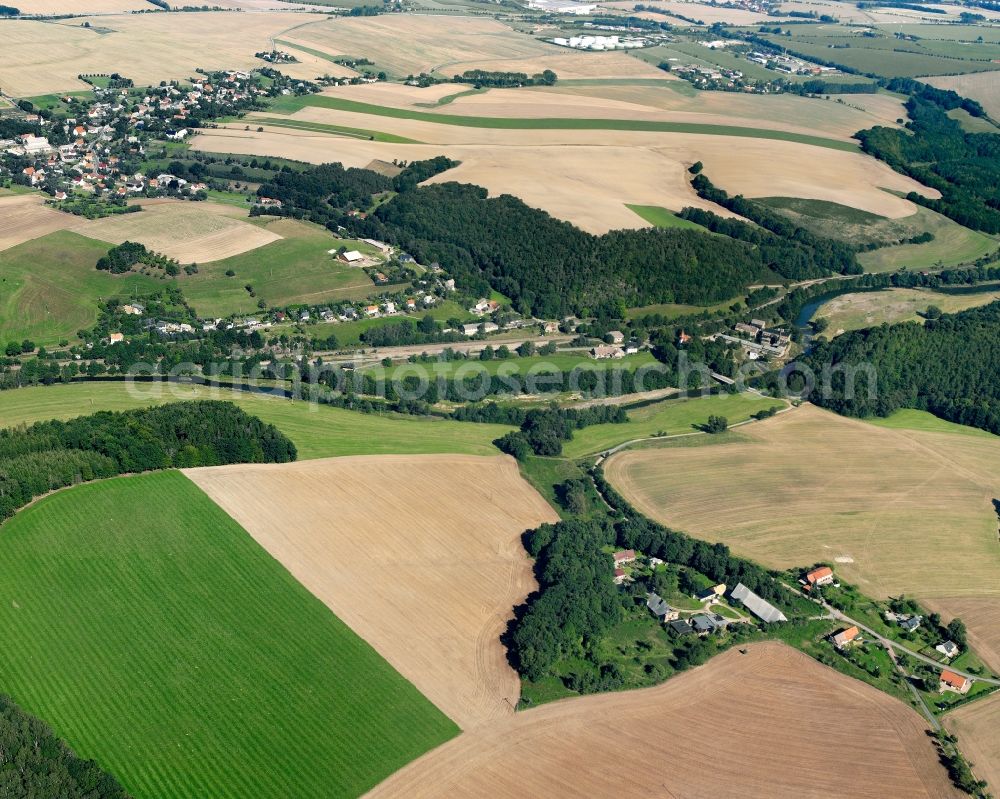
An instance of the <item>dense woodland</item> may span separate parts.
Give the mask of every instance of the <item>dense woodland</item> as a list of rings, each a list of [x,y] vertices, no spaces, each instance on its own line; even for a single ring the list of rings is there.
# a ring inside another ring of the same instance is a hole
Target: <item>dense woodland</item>
[[[52,490],[82,482],[127,473],[161,469],[252,462],[287,462],[296,459],[296,446],[279,431],[227,402],[191,401],[123,412],[103,412],[66,421],[52,420],[25,427],[0,430],[0,521],[9,517],[35,497]]]
[[[846,415],[857,416],[885,416],[900,408],[927,410],[945,419],[1000,434],[1000,301],[954,314],[927,319],[924,324],[909,322],[844,333],[827,343],[821,343],[802,361],[820,376],[825,367],[833,367],[831,391],[815,390],[810,395],[810,401]],[[864,372],[869,366],[876,378],[871,390]],[[854,381],[846,367],[856,367],[860,372]],[[790,387],[795,388],[799,385],[790,381]]]
[[[0,694],[0,797],[15,799],[128,799],[128,795],[115,778],[102,770],[94,761],[80,759],[40,720],[26,714],[7,697]]]
[[[895,90],[912,92],[906,104],[909,119],[904,130],[879,126],[856,134],[863,150],[886,162],[894,169],[940,191],[942,198],[938,200],[927,199],[916,193],[910,193],[907,198],[933,209],[968,227],[994,234],[1000,233],[1000,136],[990,133],[968,133],[963,131],[959,123],[946,115],[949,110],[962,109],[974,116],[984,116],[984,111],[979,104],[961,97],[953,91],[939,90],[914,81],[892,81],[889,86]]]

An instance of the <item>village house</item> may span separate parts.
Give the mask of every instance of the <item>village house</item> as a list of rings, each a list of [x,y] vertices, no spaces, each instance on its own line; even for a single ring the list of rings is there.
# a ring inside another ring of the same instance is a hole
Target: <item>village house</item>
[[[613,556],[615,566],[621,566],[628,563],[634,562],[636,559],[636,551],[629,549],[615,552]]]
[[[805,576],[806,583],[810,586],[822,586],[834,583],[834,575],[832,569],[827,566],[823,566],[808,572]]]
[[[721,598],[725,593],[727,586],[721,583],[697,594],[697,599],[702,602],[706,602],[715,601]]]
[[[122,312],[129,315],[141,316],[144,312],[144,306],[136,303],[122,305]]]
[[[364,312],[366,316],[373,317],[378,315],[379,311],[378,306],[374,305],[369,305],[364,308]]]
[[[713,617],[705,614],[700,614],[691,618],[690,622],[695,632],[700,636],[705,636],[713,632],[724,625],[720,623]]]
[[[657,594],[652,592],[647,594],[647,607],[662,624],[679,618],[679,612],[671,607]]]
[[[386,314],[389,315],[396,313],[396,308],[395,303],[390,301],[386,301],[383,306]]]
[[[110,332],[108,339],[108,343],[111,345],[118,343],[124,342],[124,335],[119,332]]]
[[[678,344],[681,346],[687,345],[691,340],[691,336],[683,330],[681,330],[678,335]]]
[[[668,626],[673,633],[677,635],[685,635],[693,633],[694,630],[690,624],[685,620],[679,619],[669,622]]]
[[[607,337],[610,337],[612,344],[619,345],[623,344],[625,340],[625,336],[621,331],[617,330],[612,330],[607,333]]]
[[[835,647],[840,650],[844,650],[858,639],[860,635],[860,629],[856,626],[852,626],[834,634],[831,639]]]
[[[959,648],[953,641],[945,641],[935,647],[935,650],[950,659],[956,656],[959,652]]]
[[[600,345],[590,349],[590,356],[596,360],[617,359],[625,358],[625,352],[621,347],[613,345]]]
[[[626,581],[627,577],[627,573],[623,569],[617,568],[614,571],[614,585],[622,585]]]
[[[943,670],[940,675],[939,690],[941,693],[949,691],[961,694],[966,694],[971,687],[972,681],[967,678],[948,670]]]
[[[919,628],[922,621],[922,617],[918,615],[914,615],[900,621],[899,625],[905,632],[912,632]]]

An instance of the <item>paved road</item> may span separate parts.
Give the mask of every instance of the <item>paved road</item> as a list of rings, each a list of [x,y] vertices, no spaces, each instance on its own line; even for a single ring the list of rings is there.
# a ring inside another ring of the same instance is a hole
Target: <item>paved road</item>
[[[940,669],[945,667],[941,662],[912,650],[896,641],[886,638],[867,626],[849,617],[824,601],[821,603],[828,611],[833,618],[855,626],[869,634],[892,653],[894,649],[905,653],[909,656]],[[985,677],[961,671],[954,668],[949,668],[953,673],[971,680],[983,682],[991,685],[1000,686],[1000,679]]]

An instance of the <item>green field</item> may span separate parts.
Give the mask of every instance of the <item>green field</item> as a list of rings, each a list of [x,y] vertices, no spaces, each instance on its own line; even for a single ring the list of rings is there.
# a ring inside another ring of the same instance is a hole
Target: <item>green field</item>
[[[928,432],[940,432],[979,437],[983,437],[996,440],[997,436],[984,430],[951,422],[935,416],[929,412],[912,409],[901,409],[886,417],[875,417],[865,418],[866,422],[881,427]]]
[[[827,201],[785,197],[766,197],[758,200],[816,234],[858,244],[904,240],[926,232],[934,234],[934,240],[921,244],[907,244],[888,246],[858,254],[858,262],[869,272],[888,272],[903,268],[921,269],[942,268],[967,263],[1000,248],[1000,240],[965,227],[930,209],[918,206],[912,215],[896,219],[883,217],[858,209]]]
[[[97,759],[137,798],[208,797],[243,799],[356,795],[457,733],[459,729],[254,542],[250,536],[180,472],[169,471],[91,483],[57,493],[20,512],[3,527],[4,556],[0,568],[1,689],[28,711],[47,721],[82,757]]]
[[[630,440],[651,437],[659,433],[670,435],[696,432],[696,426],[705,423],[710,415],[720,415],[726,417],[731,425],[749,418],[753,413],[772,407],[784,407],[784,402],[748,393],[735,394],[725,394],[687,399],[670,399],[628,412],[629,421],[624,424],[606,424],[596,425],[576,431],[572,440],[564,444],[563,453],[565,457],[575,459],[600,452]]]
[[[1000,69],[1000,63],[993,63],[1000,56],[1000,46],[992,42],[961,42],[950,39],[934,39],[935,33],[925,33],[926,38],[916,41],[901,41],[890,35],[877,38],[863,37],[849,28],[825,24],[790,26],[791,37],[766,34],[759,34],[780,48],[821,60],[844,65],[852,69],[884,77],[917,77],[930,75],[968,73]],[[920,26],[926,29],[932,27],[947,30],[948,26]]]
[[[721,135],[790,141],[854,152],[858,149],[855,143],[783,131],[724,125],[641,120],[570,118],[515,118],[453,115],[381,106],[325,95],[285,96],[274,101],[270,110],[279,113],[291,113],[310,106],[377,116],[409,119],[438,124],[466,127],[497,129],[567,129],[590,130],[626,130]]]
[[[344,246],[374,255],[374,248],[356,241],[336,239],[325,229],[315,224],[264,216],[251,221],[281,235],[282,239],[229,258],[199,264],[197,274],[180,278],[179,285],[188,301],[202,317],[220,317],[235,313],[258,313],[257,301],[262,299],[270,305],[279,307],[299,303],[310,304],[363,298],[377,290],[363,269],[339,261],[327,252]],[[253,287],[257,297],[251,297],[245,288],[247,283]],[[236,273],[232,278],[224,274],[230,270]]]
[[[627,318],[634,319],[650,315],[658,314],[668,318],[676,318],[704,313],[713,313],[730,308],[734,304],[742,307],[744,303],[743,298],[735,297],[711,306],[701,306],[673,303],[658,304],[631,308],[627,310]]]
[[[0,252],[0,344],[28,338],[40,345],[53,345],[64,339],[76,339],[76,331],[93,326],[97,320],[99,301],[103,298],[147,293],[161,286],[163,281],[135,273],[117,276],[95,269],[96,261],[108,252],[110,245],[68,231],[58,231]]]
[[[247,122],[251,123],[336,135],[340,135],[374,141],[389,143],[419,144],[423,143],[414,139],[380,131],[299,120],[264,117],[257,115],[250,115],[245,118]]]
[[[692,229],[704,232],[705,228],[695,223],[680,217],[667,209],[657,206],[626,204],[627,207],[653,226],[659,228],[675,228]]]
[[[362,454],[419,454],[448,453],[496,455],[497,451],[491,442],[513,428],[500,425],[468,423],[391,414],[364,414],[334,407],[202,387],[155,384],[136,384],[132,392],[124,382],[106,381],[18,389],[0,392],[0,428],[54,418],[66,419],[103,410],[122,410],[196,398],[232,401],[248,412],[276,426],[297,444],[299,459]]]

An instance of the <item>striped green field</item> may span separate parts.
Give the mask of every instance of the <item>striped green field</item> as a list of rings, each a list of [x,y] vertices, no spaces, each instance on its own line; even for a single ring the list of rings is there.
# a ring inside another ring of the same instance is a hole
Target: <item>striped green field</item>
[[[856,143],[778,130],[700,123],[645,120],[576,118],[519,118],[455,115],[376,105],[327,95],[309,95],[305,96],[285,96],[273,101],[269,111],[289,114],[307,107],[316,107],[383,117],[407,119],[438,124],[475,128],[498,129],[625,130],[733,136],[789,141],[851,152],[858,152]]]
[[[425,454],[448,453],[482,455],[499,454],[491,442],[514,428],[501,425],[480,424],[389,414],[380,415],[366,414],[328,406],[203,387],[156,384],[138,384],[131,386],[121,381],[81,383],[0,391],[0,428],[55,418],[66,419],[103,410],[122,410],[190,399],[215,399],[231,401],[248,412],[277,427],[295,443],[300,459],[366,454]]]
[[[56,493],[25,509],[0,528],[3,546],[0,573],[0,687],[29,712],[42,718],[83,757],[93,758],[118,777],[137,799],[207,797],[215,799],[357,796],[406,763],[457,734],[459,729],[268,555],[251,537],[180,472],[169,471],[92,483]]]

